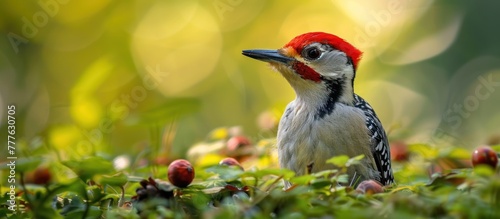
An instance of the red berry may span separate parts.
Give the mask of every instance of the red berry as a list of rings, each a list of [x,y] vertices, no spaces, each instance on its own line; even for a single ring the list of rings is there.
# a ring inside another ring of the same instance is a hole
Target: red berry
[[[391,160],[399,162],[406,161],[409,159],[409,155],[408,146],[403,142],[398,141],[394,142],[391,142],[390,146]]]
[[[494,169],[496,168],[498,161],[498,157],[496,152],[491,148],[487,146],[482,146],[477,148],[476,149],[472,155],[472,162],[473,166],[482,165],[486,165],[491,167]]]
[[[179,159],[174,161],[169,165],[168,170],[168,178],[170,182],[174,185],[178,187],[186,187],[193,181],[195,174],[195,173],[194,169],[189,161],[183,159]]]
[[[241,136],[235,136],[229,139],[226,144],[226,148],[221,151],[222,154],[226,156],[235,158],[237,161],[241,162],[249,158],[254,155],[255,155],[255,149],[248,138],[240,135]]]
[[[51,174],[48,168],[46,167],[38,167],[34,172],[33,176],[34,180],[34,183],[40,185],[44,185],[49,183],[52,177],[51,178]]]
[[[241,165],[236,159],[229,157],[222,159],[219,163],[219,165],[233,166],[237,166],[238,167],[242,170],[244,170],[244,169]]]
[[[367,180],[363,181],[357,186],[356,191],[360,192],[361,193],[368,194],[368,195],[380,193],[384,192],[384,190],[381,184],[378,182],[374,180]]]
[[[231,138],[230,138],[227,143],[227,147],[229,151],[235,150],[239,148],[240,147],[244,146],[251,145],[251,143],[249,139],[247,137],[243,136],[235,136]]]

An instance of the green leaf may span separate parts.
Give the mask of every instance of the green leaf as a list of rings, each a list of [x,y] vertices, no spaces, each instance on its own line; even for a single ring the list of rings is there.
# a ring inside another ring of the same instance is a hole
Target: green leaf
[[[354,165],[361,163],[360,162],[364,157],[364,155],[362,154],[360,155],[359,155],[349,159],[345,165],[347,166],[345,167],[348,167]]]
[[[148,110],[137,115],[132,115],[126,119],[125,123],[132,125],[140,124],[144,125],[157,124],[164,124],[173,121],[178,118],[195,112],[199,110],[201,106],[201,102],[197,99],[193,98],[175,98],[167,101],[160,105]]]
[[[392,189],[390,192],[391,193],[395,193],[412,194],[414,190],[415,191],[417,186],[416,185],[401,185],[397,187]],[[418,186],[422,186],[426,184],[420,183]]]
[[[311,187],[315,189],[318,189],[326,187],[327,186],[329,186],[333,183],[330,180],[326,179],[315,179],[311,181]]]
[[[48,207],[41,209],[42,208],[37,208],[36,212],[34,214],[34,218],[51,218],[56,219],[63,218],[60,214],[53,209],[49,207]]]
[[[247,171],[241,176],[252,176],[257,178],[261,178],[268,175],[272,175],[281,176],[285,179],[287,180],[294,176],[295,174],[296,173],[292,171],[287,169],[281,169],[269,168],[267,169],[258,170],[252,171]]]
[[[127,178],[128,182],[139,182],[143,180],[144,178],[145,177],[135,176],[128,175]]]
[[[84,206],[81,206],[81,207],[67,213],[69,214],[65,215],[65,218],[69,219],[78,218],[83,218],[84,215],[86,215],[85,219],[86,218],[99,218],[102,212],[101,211],[98,207],[94,206],[90,206],[89,210],[85,214],[85,211]]]
[[[340,167],[345,167],[348,161],[349,161],[349,157],[346,155],[340,155],[331,158],[326,161],[328,163],[334,164],[335,166]]]
[[[349,183],[349,176],[346,174],[342,174],[340,175],[335,178],[336,182],[341,183]]]
[[[481,165],[474,166],[474,173],[480,176],[491,176],[495,174],[495,172],[493,168],[487,165]]]
[[[304,185],[308,184],[311,180],[315,179],[316,177],[312,175],[303,175],[301,176],[293,177],[289,180],[291,183],[300,185]]]
[[[328,169],[330,170],[325,170],[311,174],[314,176],[318,178],[321,177],[325,177],[332,176],[332,175],[337,173],[340,171],[337,169]]]
[[[207,206],[205,205],[211,201],[209,197],[206,193],[202,192],[196,192],[198,193],[193,193],[191,196],[191,200],[190,200],[194,206],[198,209],[202,209]]]
[[[114,193],[110,194],[104,194],[101,199],[102,200],[112,200],[112,204],[114,205],[111,205],[111,203],[107,203],[107,205],[111,206],[115,206],[118,202],[119,199],[122,198],[121,194],[117,194]]]
[[[122,172],[117,173],[112,175],[102,175],[98,181],[100,185],[107,185],[116,186],[120,187],[124,185],[128,182],[128,177]]]
[[[84,181],[90,180],[93,176],[100,174],[107,174],[111,173],[115,171],[112,163],[109,161],[101,157],[89,157],[79,161],[66,161],[62,163],[68,167],[72,170]]]
[[[234,168],[230,166],[220,165],[216,165],[205,169],[205,171],[214,173],[218,174],[221,179],[229,181],[238,179],[243,172],[242,170],[238,168]]]
[[[220,192],[226,188],[223,186],[216,186],[218,187],[213,187],[201,190],[203,191],[201,192],[205,192],[204,193],[209,195],[214,194],[216,194]]]
[[[443,151],[442,156],[445,156],[450,158],[461,159],[470,159],[471,155],[471,152],[463,148],[453,147],[447,150]]]

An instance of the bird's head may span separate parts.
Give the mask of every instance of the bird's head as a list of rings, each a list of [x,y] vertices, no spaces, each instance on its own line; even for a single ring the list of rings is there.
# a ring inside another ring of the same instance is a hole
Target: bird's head
[[[353,82],[357,66],[362,54],[359,50],[341,38],[331,34],[320,32],[311,32],[297,36],[281,48],[276,50],[244,50],[243,55],[262,61],[268,62],[284,76],[295,90],[298,97],[303,96],[315,96],[314,94],[322,95],[325,91],[329,96],[333,95],[341,102],[351,103],[353,96]]]

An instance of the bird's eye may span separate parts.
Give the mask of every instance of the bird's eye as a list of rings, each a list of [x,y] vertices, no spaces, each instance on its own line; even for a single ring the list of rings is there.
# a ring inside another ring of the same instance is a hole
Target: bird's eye
[[[319,58],[321,56],[321,52],[318,48],[314,47],[307,49],[304,54],[305,58],[313,60]]]

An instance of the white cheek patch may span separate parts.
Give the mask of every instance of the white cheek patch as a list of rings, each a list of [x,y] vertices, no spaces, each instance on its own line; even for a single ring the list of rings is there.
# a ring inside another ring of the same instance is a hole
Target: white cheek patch
[[[322,75],[328,77],[335,78],[339,77],[340,74],[339,73],[331,72],[327,72],[325,73],[321,73]]]

